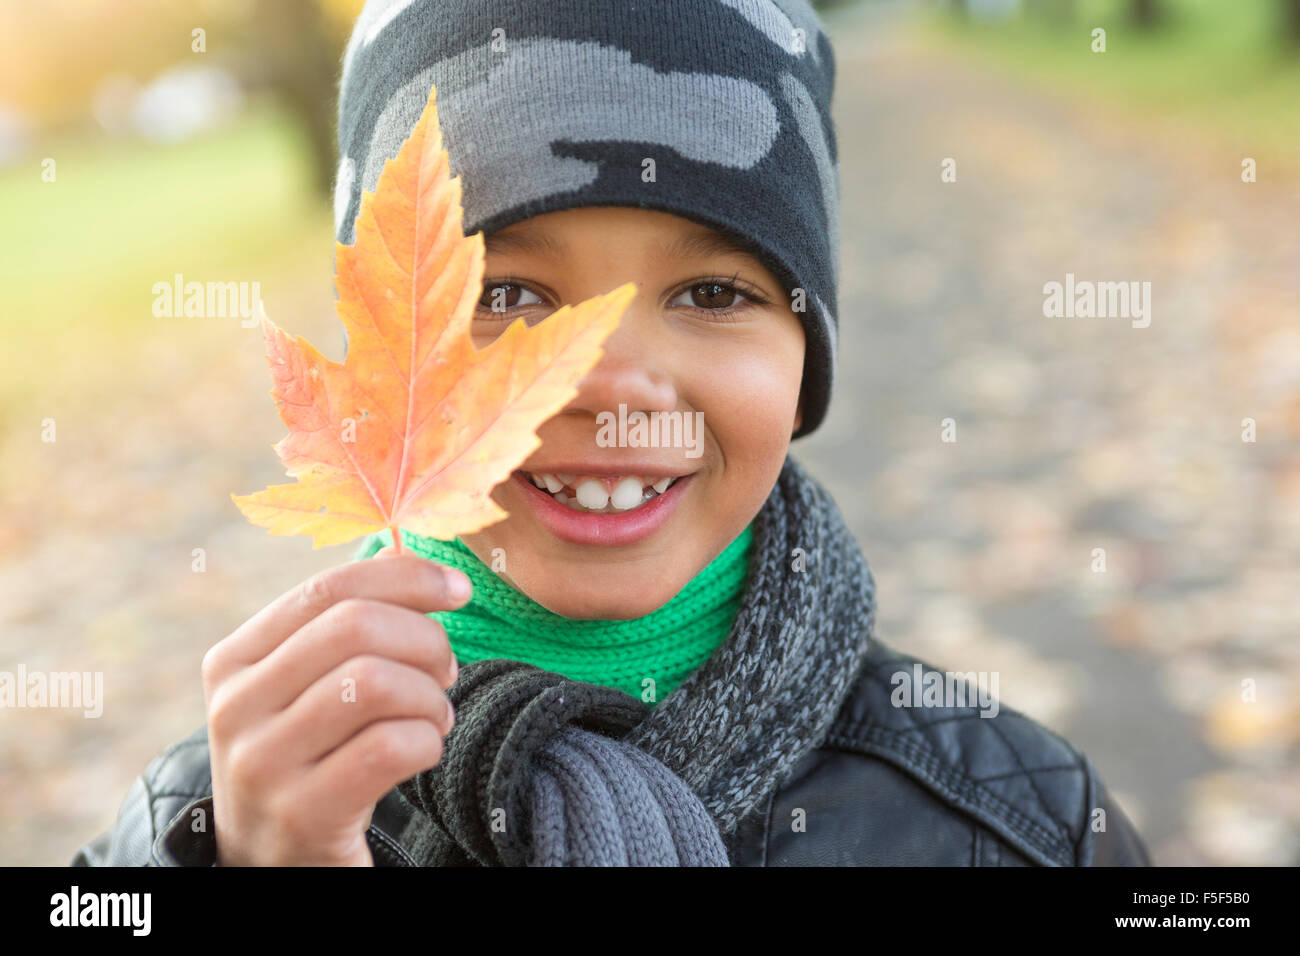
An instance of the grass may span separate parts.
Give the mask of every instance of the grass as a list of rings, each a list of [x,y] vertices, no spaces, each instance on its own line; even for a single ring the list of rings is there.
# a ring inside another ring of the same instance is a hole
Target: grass
[[[0,172],[0,208],[5,210],[6,228],[0,236],[0,332],[6,344],[0,355],[0,412],[50,389],[85,389],[95,376],[85,363],[68,361],[68,355],[97,356],[110,382],[114,367],[132,347],[155,328],[152,286],[180,272],[189,280],[258,281],[313,257],[329,256],[332,233],[327,204],[312,194],[305,149],[294,125],[272,105],[255,103],[235,124],[180,144],[162,146],[135,141],[77,140],[41,144],[40,155]],[[57,161],[55,183],[42,182],[40,160],[47,156]]]
[[[965,22],[938,11],[924,17],[922,36],[946,52],[974,59],[984,66],[1141,117],[1157,118],[1195,126],[1201,134],[1259,160],[1269,156],[1300,164],[1300,125],[1295,118],[1300,96],[1300,48],[1287,48],[1282,39],[1281,4],[1275,0],[1163,0],[1164,21],[1155,29],[1143,32],[1131,23],[1129,0],[1075,0],[1075,16],[1067,21],[1027,12],[1004,22]],[[1106,53],[1092,52],[1092,29],[1106,29]]]

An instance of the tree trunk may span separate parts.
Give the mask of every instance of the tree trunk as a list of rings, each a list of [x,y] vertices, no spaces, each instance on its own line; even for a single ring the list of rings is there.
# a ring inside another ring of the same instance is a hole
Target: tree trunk
[[[336,50],[317,3],[312,0],[260,0],[251,27],[253,44],[265,82],[289,105],[305,132],[310,150],[315,189],[327,199],[332,190],[337,154],[335,110],[340,51]]]
[[[1300,0],[1283,0],[1284,28],[1285,39],[1289,45],[1300,48]]]
[[[1140,29],[1150,29],[1156,26],[1162,17],[1157,0],[1134,0],[1133,7],[1133,21]]]

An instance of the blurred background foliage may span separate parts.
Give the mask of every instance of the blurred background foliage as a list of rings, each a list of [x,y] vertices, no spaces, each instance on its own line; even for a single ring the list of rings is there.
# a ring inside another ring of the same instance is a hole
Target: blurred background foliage
[[[836,45],[836,118],[842,162],[843,337],[838,399],[820,433],[794,448],[834,492],[878,573],[884,639],[937,663],[1001,669],[1007,702],[1061,730],[1091,756],[1164,863],[1300,863],[1300,655],[1296,652],[1300,494],[1300,346],[1295,219],[1300,218],[1300,0],[839,0],[819,4]],[[0,0],[0,600],[0,669],[103,670],[108,703],[99,721],[61,712],[0,714],[0,863],[59,863],[111,821],[132,780],[154,755],[202,722],[201,653],[278,593],[320,568],[350,559],[350,547],[313,552],[307,539],[271,539],[242,520],[228,497],[285,480],[269,446],[284,433],[271,404],[259,335],[232,318],[156,318],[151,308],[158,281],[257,281],[269,315],[337,359],[343,342],[332,305],[334,122],[339,63],[360,0]],[[1037,290],[1069,269],[1116,279],[1154,277],[1161,299],[1150,335],[1119,336],[1100,325],[1044,325]],[[934,442],[936,423],[956,407],[962,414],[962,465]],[[1113,557],[1110,574],[1073,579],[1073,561],[1102,539]],[[1235,682],[1243,674],[1261,677],[1261,706],[1242,707]],[[963,176],[953,190],[938,183],[938,158],[959,154]],[[1237,422],[1258,416],[1261,441],[1243,454]],[[1242,190],[1241,157],[1260,161],[1259,187]],[[1092,52],[1093,29],[1106,29],[1106,54]],[[47,421],[57,423],[57,443],[40,440]]]
[[[1300,95],[1300,0],[944,0],[931,6],[927,25],[950,51],[976,55],[982,64],[1012,76],[1149,118],[1187,122],[1200,132],[1250,146],[1251,155],[1294,156],[1300,151],[1300,123],[1295,122]],[[1104,56],[1093,52],[1093,29],[1108,31]]]
[[[335,161],[335,85],[341,53],[363,0],[57,0],[37,4],[5,1],[0,6],[0,206],[10,227],[0,239],[0,327],[7,344],[0,362],[0,417],[38,388],[87,392],[99,369],[115,370],[102,356],[125,353],[154,317],[142,306],[142,291],[175,272],[208,278],[293,271],[306,257],[330,256],[328,199]],[[46,159],[53,159],[57,188],[40,176]]]
[[[335,87],[341,52],[363,0],[53,0],[35,4],[6,0],[0,6],[0,207],[24,232],[8,229],[0,242],[0,322],[9,344],[0,361],[0,415],[61,369],[94,376],[94,362],[44,362],[65,348],[86,351],[64,335],[73,330],[93,356],[150,318],[138,308],[139,289],[161,273],[153,253],[164,253],[174,272],[249,273],[320,251],[335,163]],[[1108,108],[1192,124],[1199,134],[1250,144],[1251,156],[1300,155],[1300,0],[935,0],[904,6],[917,12],[918,35],[950,54]],[[55,158],[63,186],[51,193],[35,173],[45,157]],[[1093,26],[1111,31],[1104,57],[1090,51]],[[823,12],[854,5],[856,0],[823,0]],[[203,52],[195,52],[194,29],[203,29]]]

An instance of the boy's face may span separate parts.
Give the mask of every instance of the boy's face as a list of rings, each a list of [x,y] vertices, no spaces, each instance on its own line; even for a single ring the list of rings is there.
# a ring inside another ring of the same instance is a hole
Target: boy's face
[[[474,320],[475,343],[481,349],[519,317],[533,326],[565,304],[577,304],[632,280],[638,292],[573,401],[537,431],[542,444],[514,475],[491,495],[510,517],[462,540],[490,567],[497,548],[499,574],[516,588],[557,614],[573,618],[628,619],[649,614],[667,602],[750,523],[772,489],[801,418],[798,403],[805,345],[803,327],[777,279],[750,254],[708,245],[719,233],[669,213],[626,207],[587,207],[539,215],[486,237],[485,289]],[[561,503],[538,483],[560,488]],[[677,479],[658,496],[668,476]],[[620,418],[627,424],[620,446]]]

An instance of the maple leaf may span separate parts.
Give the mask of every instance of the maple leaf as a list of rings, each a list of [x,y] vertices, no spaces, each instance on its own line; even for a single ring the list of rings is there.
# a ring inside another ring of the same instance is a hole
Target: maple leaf
[[[417,123],[395,159],[387,161],[373,193],[363,194],[353,246],[336,245],[337,310],[350,342],[344,363],[327,360],[304,338],[291,336],[263,316],[262,325],[277,408],[290,433],[273,447],[295,482],[232,498],[249,520],[276,535],[311,534],[314,548],[339,544],[388,527],[400,551],[400,529],[445,540],[475,532],[508,516],[488,495],[540,445],[535,430],[576,396],[578,382],[602,356],[602,346],[635,294],[634,283],[555,312],[531,328],[517,319],[484,350],[474,348],[471,331],[475,304],[481,298],[484,263],[483,235],[463,236],[460,177],[451,178],[437,118],[435,86]]]

